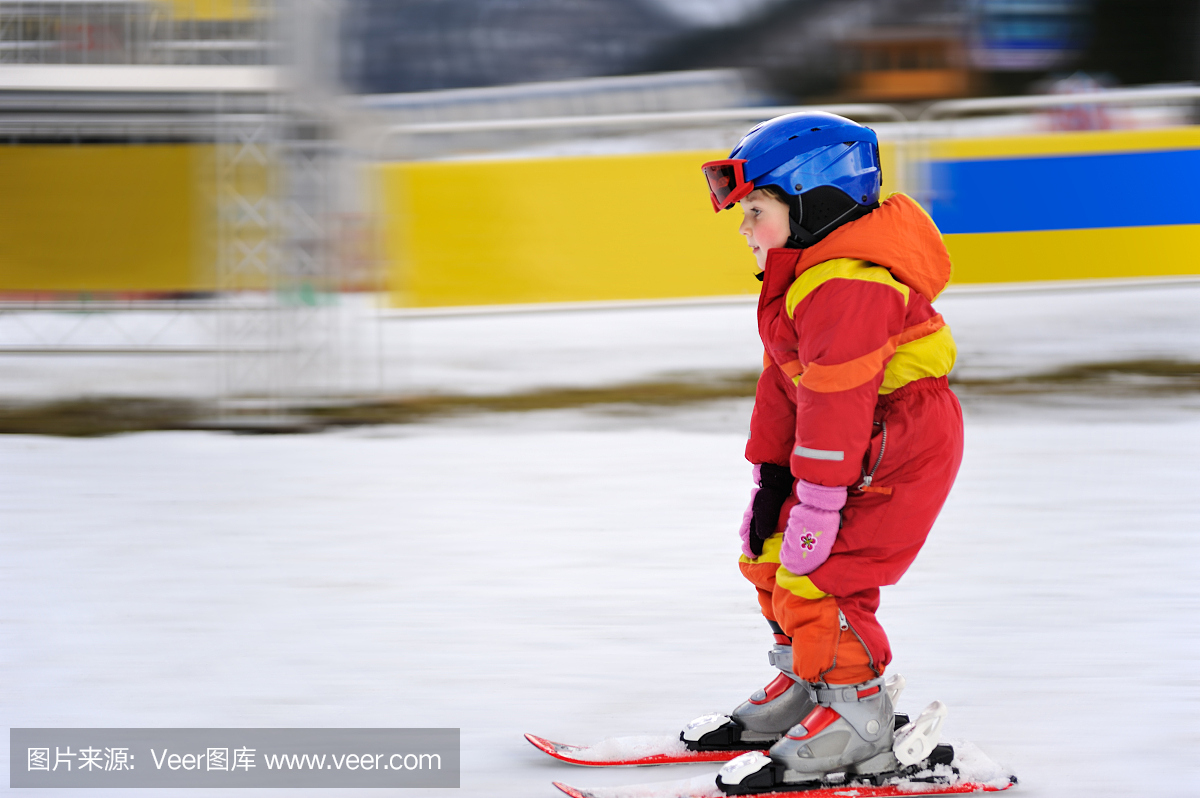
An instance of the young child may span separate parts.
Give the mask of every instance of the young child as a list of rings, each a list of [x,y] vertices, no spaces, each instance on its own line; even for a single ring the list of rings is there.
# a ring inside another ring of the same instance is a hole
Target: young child
[[[707,716],[691,723],[681,737],[693,750],[770,747],[769,758],[760,757],[718,783],[729,792],[759,791],[816,779],[832,771],[879,775],[899,768],[893,753],[893,705],[883,675],[892,657],[887,638],[875,616],[882,586],[896,583],[914,560],[947,497],[962,459],[961,408],[946,382],[957,352],[949,329],[930,304],[949,280],[951,264],[937,227],[910,197],[895,194],[880,204],[881,176],[876,135],[868,128],[828,113],[804,113],[779,117],[751,129],[726,160],[704,164],[715,211],[741,204],[744,216],[740,229],[756,258],[762,282],[757,321],[765,352],[746,452],[757,485],[741,526],[741,572],[757,587],[759,603],[776,637],[769,661],[782,673],[728,716]]]

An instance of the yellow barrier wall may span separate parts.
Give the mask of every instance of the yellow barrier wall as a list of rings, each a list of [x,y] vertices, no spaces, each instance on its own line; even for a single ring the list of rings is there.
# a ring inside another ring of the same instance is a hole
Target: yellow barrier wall
[[[1200,127],[1155,130],[1060,133],[987,139],[955,139],[930,142],[924,153],[931,178],[931,213],[941,227],[954,264],[954,283],[982,283],[1146,277],[1200,274],[1200,209],[1195,200],[1195,184],[1200,175]]]
[[[0,291],[170,291],[193,290],[211,287],[210,271],[200,260],[197,160],[205,148],[192,145],[93,146],[21,145],[0,147]]]
[[[381,166],[385,244],[394,304],[424,306],[693,297],[757,293],[750,256],[737,232],[738,213],[712,214],[698,166],[726,153],[711,151],[525,160],[404,163]],[[955,265],[955,284],[1200,274],[1200,262],[1191,254],[1200,248],[1200,224],[1157,222],[1118,216],[1120,226],[1097,226],[1093,220],[1112,210],[1103,203],[1129,202],[1137,205],[1191,202],[1191,175],[1177,172],[1200,157],[1200,128],[1169,130],[1048,134],[998,139],[955,139],[910,146],[935,174],[940,166],[958,192],[957,212],[934,184],[931,211],[939,224],[957,214],[961,228],[944,236]],[[1019,217],[998,232],[984,232],[997,217],[1034,199],[1059,209],[1075,206],[1053,230],[1038,221],[1024,228]],[[906,188],[898,179],[901,152],[895,143],[881,144],[885,193]],[[1172,159],[1166,166],[1129,167],[1122,159],[1152,157],[1155,152]],[[980,163],[995,166],[987,183],[962,183]],[[1079,178],[1042,186],[1036,177],[1043,169]],[[1011,185],[1005,175],[1022,168],[1035,179]],[[1008,192],[993,211],[984,201]],[[1109,165],[1126,169],[1119,185]]]
[[[268,9],[264,3],[253,0],[167,0],[166,4],[171,8],[173,16],[177,19],[207,21],[243,21],[264,18]]]
[[[1200,274],[1200,226],[1192,225],[1160,226],[946,235],[944,239],[954,265],[953,284],[1052,281],[1176,276]]]
[[[404,163],[381,166],[386,251],[394,305],[429,306],[646,299],[757,294],[760,284],[754,277],[754,260],[738,230],[740,211],[713,213],[700,169],[701,163],[728,156],[723,150],[543,159]],[[895,174],[885,173],[885,184],[895,186]]]
[[[698,166],[726,153],[705,151],[542,159],[403,163],[379,166],[385,246],[393,303],[407,307],[696,297],[758,293],[750,254],[737,231],[739,212],[712,213]],[[941,167],[959,199],[1010,193],[992,209],[972,199],[955,206],[933,194],[932,215],[944,228],[959,283],[1199,274],[1200,220],[1194,207],[1193,171],[1200,171],[1200,128],[1165,131],[1106,132],[933,142],[921,153],[935,173]],[[211,212],[212,147],[200,145],[19,145],[0,148],[0,291],[188,291],[214,288]],[[1066,214],[1056,229],[1041,229],[1045,213],[988,233],[988,224],[1008,210],[1059,195],[1066,204],[1046,204],[1046,214]],[[1036,175],[1051,169],[1076,177],[1050,188],[1008,179],[1012,169]],[[897,147],[882,145],[885,192],[899,189]],[[254,225],[228,232],[252,250],[263,232]],[[243,193],[265,192],[262,174],[239,176]],[[1114,213],[1124,226],[1094,226],[1089,214]]]
[[[394,303],[412,306],[464,305],[655,298],[756,293],[751,254],[737,231],[738,214],[713,214],[699,166],[719,153],[680,153],[521,160],[392,164],[382,167],[387,246]]]

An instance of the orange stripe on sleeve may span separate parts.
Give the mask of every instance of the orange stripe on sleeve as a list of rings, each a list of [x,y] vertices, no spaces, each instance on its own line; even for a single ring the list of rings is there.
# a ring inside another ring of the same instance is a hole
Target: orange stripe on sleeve
[[[932,334],[946,325],[941,314],[936,314],[923,322],[915,325],[902,331],[898,337],[897,346],[900,346],[931,334]]]
[[[898,336],[892,336],[882,347],[858,358],[839,364],[826,366],[811,362],[804,371],[799,384],[815,392],[828,393],[853,389],[868,382],[882,371],[885,359],[895,351]]]
[[[853,389],[870,381],[883,369],[885,360],[893,354],[897,347],[932,334],[946,325],[939,313],[921,323],[905,329],[900,334],[893,336],[880,348],[863,356],[840,364],[826,365],[812,363],[800,370],[799,384],[815,392],[828,393]]]
[[[794,382],[797,382],[799,376],[804,372],[805,368],[803,364],[797,359],[780,364],[779,367],[786,376]],[[764,349],[763,359],[764,367],[764,371],[774,365],[774,361]]]
[[[779,365],[780,368],[786,376],[794,382],[805,372],[805,368],[799,360],[795,360]]]

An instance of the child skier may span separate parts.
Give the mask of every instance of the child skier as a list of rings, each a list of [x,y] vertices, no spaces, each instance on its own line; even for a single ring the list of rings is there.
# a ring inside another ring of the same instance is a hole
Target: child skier
[[[727,792],[756,792],[814,780],[832,772],[880,775],[899,769],[893,752],[894,707],[882,674],[892,658],[888,640],[875,616],[882,586],[896,583],[914,560],[947,497],[962,458],[961,408],[946,382],[957,353],[950,331],[930,304],[949,280],[951,264],[937,227],[910,197],[895,194],[880,204],[881,176],[876,135],[868,128],[829,113],[802,113],[775,118],[750,130],[727,159],[703,165],[716,212],[740,202],[745,217],[740,229],[754,253],[763,283],[758,306],[758,327],[765,351],[746,452],[756,484],[741,526],[741,571],[757,589],[760,606],[776,637],[770,660],[781,674],[728,716],[706,716],[690,723],[680,737],[694,750],[770,747],[769,757],[747,757],[717,781]]]

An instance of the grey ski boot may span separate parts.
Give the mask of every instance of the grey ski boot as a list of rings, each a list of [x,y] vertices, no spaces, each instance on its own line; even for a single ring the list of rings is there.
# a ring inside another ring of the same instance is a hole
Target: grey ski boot
[[[847,777],[894,773],[902,766],[893,752],[895,717],[893,710],[893,697],[902,687],[902,680],[894,680],[890,685],[881,677],[856,685],[812,685],[817,704],[815,709],[770,748],[768,756],[749,754],[732,761],[721,771],[716,784],[725,792],[731,794],[745,794],[823,781],[831,774],[843,774]]]
[[[894,736],[894,715],[892,702],[882,677],[861,684],[849,686],[816,686],[816,697],[819,708],[790,730],[769,752],[772,760],[786,767],[784,781],[805,781],[820,777],[827,773],[849,771],[861,775],[895,771],[899,764],[892,751]]]
[[[715,750],[764,749],[782,738],[784,734],[807,716],[816,706],[811,686],[795,677],[792,662],[792,646],[776,644],[769,653],[769,660],[780,672],[770,684],[756,692],[729,715],[706,715],[689,722],[679,737],[691,751]]]

